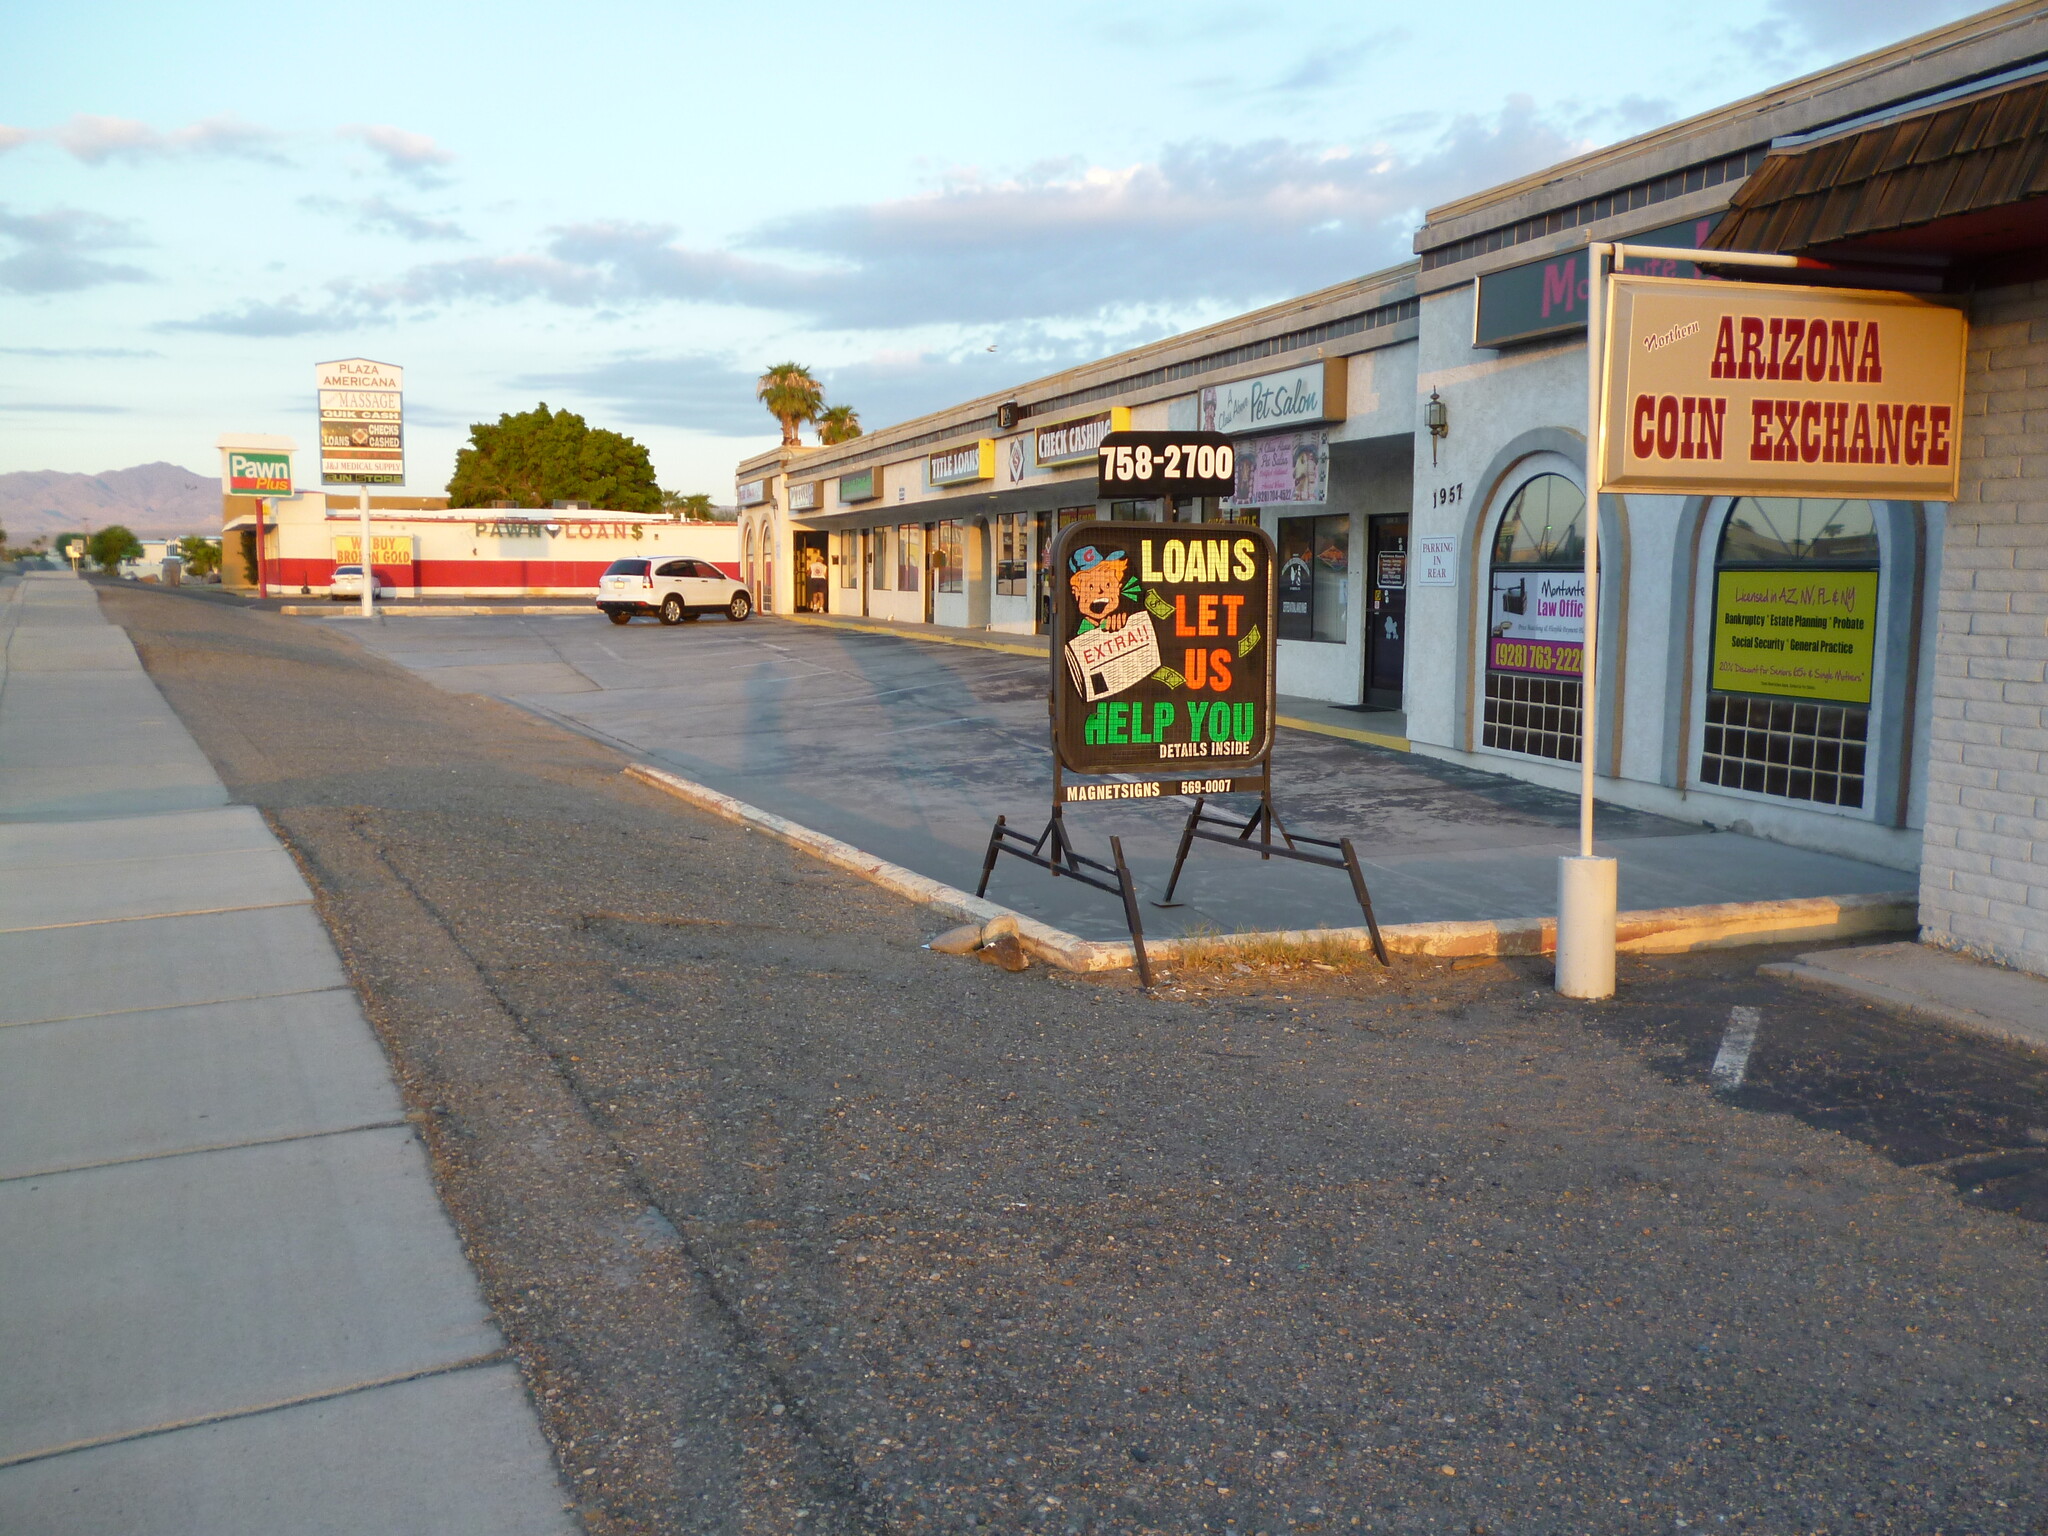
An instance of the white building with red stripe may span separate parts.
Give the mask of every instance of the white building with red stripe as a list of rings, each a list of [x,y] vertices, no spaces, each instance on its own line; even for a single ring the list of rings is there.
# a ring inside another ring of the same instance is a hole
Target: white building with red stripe
[[[372,556],[379,582],[402,597],[589,596],[611,561],[623,557],[690,557],[706,560],[736,579],[739,575],[738,532],[733,524],[676,521],[665,515],[583,509],[379,508],[373,499],[371,515]],[[325,595],[335,566],[360,561],[360,515],[354,494],[330,497],[316,492],[281,498],[229,498],[223,541],[247,546],[255,568],[247,571],[247,585],[269,596]]]

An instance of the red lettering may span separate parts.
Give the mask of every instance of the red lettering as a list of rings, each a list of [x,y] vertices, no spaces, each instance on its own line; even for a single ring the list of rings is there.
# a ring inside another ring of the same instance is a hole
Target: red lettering
[[[1208,685],[1212,691],[1220,692],[1227,691],[1231,684],[1230,653],[1223,649],[1214,649],[1209,654],[1209,669],[1210,675]]]
[[[1546,318],[1552,313],[1553,303],[1568,313],[1574,310],[1578,286],[1576,280],[1576,256],[1559,263],[1551,263],[1544,267],[1541,306],[1541,315]]]
[[[1186,594],[1175,594],[1175,636],[1179,638],[1194,637],[1197,632],[1189,623],[1186,610]]]
[[[1772,402],[1768,399],[1756,398],[1751,401],[1750,407],[1752,414],[1752,441],[1750,445],[1749,456],[1752,462],[1772,461],[1776,457],[1768,437],[1768,430],[1773,420]]]
[[[1822,453],[1823,462],[1840,463],[1848,462],[1846,440],[1848,417],[1848,404],[1841,402],[1828,402],[1825,406],[1825,434]]]
[[[1821,402],[1809,400],[1798,405],[1800,428],[1798,450],[1800,459],[1808,463],[1816,462],[1820,458],[1822,439],[1817,430],[1821,420]]]
[[[1710,378],[1737,378],[1737,363],[1735,350],[1733,316],[1723,315],[1720,319],[1715,348],[1710,368]]]
[[[1926,462],[1929,466],[1944,467],[1950,463],[1952,408],[1945,406],[1934,406],[1929,408],[1929,438]]]
[[[1666,395],[1658,401],[1656,424],[1656,444],[1658,457],[1667,460],[1677,456],[1679,435],[1679,411],[1677,398]]]
[[[1904,406],[1880,404],[1875,407],[1878,432],[1873,462],[1888,464],[1900,463],[1901,435]],[[1868,333],[1874,337],[1876,329],[1873,323]]]
[[[1698,401],[1698,417],[1701,433],[1696,457],[1719,460],[1723,457],[1723,451],[1726,399],[1721,397],[1705,397]]]
[[[1839,382],[1853,378],[1855,341],[1861,322],[1836,320],[1832,324],[1832,343],[1827,374],[1828,382]]]
[[[1200,637],[1216,637],[1219,633],[1217,614],[1218,600],[1216,594],[1201,594],[1197,600],[1197,623],[1195,634]]]
[[[1183,669],[1190,689],[1201,689],[1207,681],[1207,663],[1210,652],[1199,649],[1187,649],[1184,654]]]
[[[1765,365],[1762,354],[1764,331],[1763,322],[1759,317],[1745,316],[1741,319],[1742,348],[1739,378],[1745,380],[1761,379],[1767,376],[1764,371]]]
[[[1779,433],[1775,459],[1782,462],[1796,462],[1799,457],[1798,430],[1801,417],[1801,402],[1794,400],[1779,400],[1773,402]]]
[[[1683,416],[1683,428],[1679,448],[1679,458],[1690,459],[1696,457],[1694,429],[1695,418],[1699,402],[1695,397],[1682,397],[1680,402]]]
[[[1873,455],[1868,404],[1858,403],[1855,409],[1854,427],[1851,434],[1849,461],[1860,464],[1873,462]],[[1853,363],[1845,365],[1853,369]]]
[[[1807,338],[1805,350],[1805,374],[1808,382],[1819,382],[1826,376],[1829,354],[1829,333],[1826,321],[1816,320],[1807,328]]]
[[[1927,440],[1926,417],[1926,406],[1914,404],[1905,408],[1905,463],[1910,466],[1923,464]]]
[[[1782,318],[1772,318],[1769,322],[1770,355],[1765,367],[1764,378],[1775,381],[1781,379],[1780,352],[1785,323]]]
[[[1865,327],[1862,347],[1856,371],[1855,383],[1879,384],[1883,382],[1883,373],[1879,344],[1879,324],[1872,320]]]
[[[1655,431],[1656,397],[1648,394],[1641,394],[1635,399],[1632,415],[1632,438],[1631,447],[1636,458],[1645,459],[1652,457],[1655,449]]]
[[[1239,632],[1239,611],[1245,600],[1244,594],[1223,594],[1220,599],[1223,606],[1226,618],[1225,634],[1235,638]]]

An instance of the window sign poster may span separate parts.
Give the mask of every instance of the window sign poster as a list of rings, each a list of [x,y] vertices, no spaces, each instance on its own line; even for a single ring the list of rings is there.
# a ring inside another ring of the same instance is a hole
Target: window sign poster
[[[1226,507],[1259,507],[1289,505],[1320,505],[1327,500],[1329,477],[1328,432],[1320,431],[1288,433],[1241,441],[1237,444],[1235,492],[1223,501]]]
[[[1584,577],[1582,572],[1522,570],[1511,567],[1494,569],[1490,611],[1488,667],[1493,670],[1567,677],[1580,676],[1584,635]]]
[[[1227,791],[1230,780],[1205,777],[1241,773],[1264,761],[1272,738],[1274,551],[1259,529],[1218,525],[1161,525],[1089,521],[1064,529],[1055,547],[1054,740],[1061,764],[1074,774],[1161,774],[1149,785],[1069,786],[1068,800]]]
[[[1717,574],[1712,680],[1713,690],[1866,705],[1871,701],[1875,655],[1875,618],[1879,573],[1875,571],[1828,571],[1809,568],[1786,570],[1727,570]]]

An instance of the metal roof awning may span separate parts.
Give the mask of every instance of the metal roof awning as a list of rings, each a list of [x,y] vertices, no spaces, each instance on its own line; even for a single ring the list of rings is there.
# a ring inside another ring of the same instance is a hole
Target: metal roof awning
[[[1709,249],[1786,253],[1942,273],[1944,288],[1960,289],[2048,276],[2048,79],[2037,77],[1799,146],[1775,149],[1735,197],[1728,215],[1705,243]]]

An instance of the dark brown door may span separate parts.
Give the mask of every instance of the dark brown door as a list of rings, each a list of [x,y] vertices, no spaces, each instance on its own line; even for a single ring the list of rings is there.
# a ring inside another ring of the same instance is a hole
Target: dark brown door
[[[1408,520],[1406,515],[1370,517],[1368,542],[1365,703],[1396,709],[1401,707],[1405,650]]]

